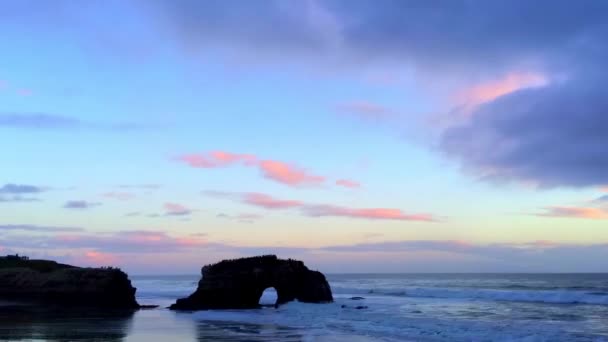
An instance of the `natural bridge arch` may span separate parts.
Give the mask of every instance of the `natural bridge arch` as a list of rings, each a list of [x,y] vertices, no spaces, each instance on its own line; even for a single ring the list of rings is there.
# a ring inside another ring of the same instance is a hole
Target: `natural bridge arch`
[[[280,259],[273,255],[262,256],[222,261],[216,264],[206,266],[202,268],[202,277],[195,292],[187,298],[179,299],[170,309],[185,310],[255,308],[259,307],[259,301],[265,289],[272,287],[277,291],[277,305],[295,300],[312,303],[321,303],[333,301],[330,286],[322,273],[310,270],[300,261],[290,259],[286,260]]]
[[[278,295],[276,289],[273,287],[269,287],[264,290],[261,295],[258,301],[259,305],[262,306],[267,306],[276,305],[278,301]]]

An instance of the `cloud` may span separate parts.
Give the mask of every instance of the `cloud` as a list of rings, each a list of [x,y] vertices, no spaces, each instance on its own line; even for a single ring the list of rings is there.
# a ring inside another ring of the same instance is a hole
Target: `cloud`
[[[263,216],[258,214],[245,213],[234,215],[227,214],[223,213],[219,213],[216,217],[224,219],[234,220],[238,222],[245,223],[251,223],[255,222],[255,221],[263,218]]]
[[[186,216],[191,214],[192,210],[185,206],[177,203],[168,202],[164,204],[165,214],[167,216]]]
[[[19,195],[16,195],[12,196],[0,196],[0,203],[5,202],[37,202],[41,200],[37,198],[36,198],[20,196]]]
[[[349,102],[340,103],[336,106],[336,110],[340,113],[347,115],[355,116],[363,119],[379,121],[387,119],[397,114],[392,110],[382,105],[376,103],[365,101],[353,101]]]
[[[553,206],[551,207],[547,207],[544,212],[536,214],[537,216],[556,217],[576,218],[589,219],[608,219],[608,211],[599,208],[587,207],[573,207]]]
[[[362,185],[358,182],[352,180],[346,179],[339,179],[335,182],[337,186],[339,186],[353,189],[358,188],[362,187],[360,186]]]
[[[608,195],[604,195],[600,197],[595,200],[597,202],[608,202]]]
[[[76,118],[52,114],[40,113],[0,113],[0,127],[26,129],[49,130],[91,129],[118,131],[130,131],[143,128],[143,126],[132,123],[101,123],[87,122]]]
[[[273,198],[272,196],[260,193],[245,193],[243,195],[242,202],[251,205],[261,207],[268,209],[285,209],[297,207],[301,206],[302,202],[295,200],[284,200]]]
[[[73,227],[51,226],[43,226],[24,224],[0,224],[0,231],[14,231],[16,230],[21,231],[44,232],[81,232],[85,229],[78,227]]]
[[[327,216],[377,220],[391,220],[414,221],[431,222],[439,220],[434,215],[422,213],[412,214],[407,214],[399,209],[389,208],[353,208],[333,205],[321,204],[313,204],[295,200],[288,200],[278,199],[266,194],[260,193],[244,193],[232,192],[204,191],[203,194],[213,197],[222,198],[238,201],[245,204],[272,210],[299,209],[302,215],[314,217],[323,217]]]
[[[325,181],[325,177],[312,174],[303,169],[278,161],[268,160],[264,160],[259,163],[259,167],[264,177],[286,185],[292,186],[315,185],[320,185]]]
[[[416,221],[432,222],[438,220],[430,214],[407,214],[398,209],[390,208],[353,208],[330,205],[307,205],[303,210],[306,215],[316,217],[331,216],[378,220],[393,220]]]
[[[459,91],[455,95],[455,99],[458,103],[463,104],[470,110],[475,106],[486,102],[490,102],[500,97],[522,89],[534,87],[541,87],[546,85],[550,82],[545,75],[535,72],[511,72],[498,79],[481,83]]]
[[[179,156],[175,159],[195,168],[214,168],[225,167],[237,164],[247,165],[255,165],[257,162],[257,156],[246,154],[238,154],[222,151],[212,151],[205,154],[187,154]]]
[[[325,182],[325,177],[312,174],[304,169],[292,164],[274,160],[263,160],[256,156],[251,154],[241,154],[222,151],[214,151],[203,154],[187,154],[176,157],[176,160],[195,168],[219,168],[237,165],[258,168],[264,177],[273,181],[294,187],[316,185],[320,185]]]
[[[139,189],[150,190],[154,190],[158,189],[162,187],[160,184],[123,184],[118,186],[119,188],[128,189]]]
[[[101,203],[95,202],[90,202],[82,200],[70,200],[72,201],[67,201],[63,206],[63,208],[70,209],[76,209],[81,210],[88,209],[101,205]]]
[[[404,69],[434,85],[433,90],[445,86],[448,94],[459,88],[462,102],[475,104],[466,123],[450,127],[442,134],[440,148],[486,180],[534,183],[543,187],[588,187],[608,184],[607,135],[604,130],[608,123],[608,101],[603,90],[608,74],[605,67],[607,26],[608,2],[599,0],[573,3],[565,0],[552,1],[550,6],[522,0],[503,2],[490,1],[478,2],[462,0],[439,2],[386,0],[379,7],[375,1],[318,0],[313,1],[284,3],[280,1],[236,5],[230,2],[164,1],[155,3],[157,11],[185,52],[197,57],[200,51],[219,51],[226,56],[238,56],[238,62],[277,64],[284,63],[329,69],[366,70],[375,67]],[[378,113],[383,110],[359,104],[359,112]]]
[[[47,190],[38,186],[19,184],[8,183],[0,187],[0,194],[24,194],[39,193]]]
[[[183,250],[204,247],[207,243],[203,237],[193,236],[173,236],[163,231],[147,230],[137,230],[135,231],[118,231],[110,233],[99,232],[83,233],[57,234],[45,236],[35,235],[15,235],[0,240],[0,244],[14,248],[25,248],[50,250],[57,249],[84,249],[106,253],[122,253],[126,254],[174,252]]]
[[[109,266],[118,264],[120,262],[120,258],[117,256],[109,253],[105,253],[97,251],[89,251],[84,253],[84,259],[84,263],[88,264],[92,264],[98,266]],[[83,262],[81,259],[80,262]]]
[[[579,187],[599,186],[608,183],[608,156],[605,152],[605,146],[608,146],[608,137],[603,129],[608,123],[608,118],[605,114],[608,109],[608,100],[602,92],[600,85],[593,80],[571,80],[564,84],[522,90],[499,98],[480,107],[473,112],[471,122],[450,128],[443,134],[442,147],[448,154],[461,160],[469,167],[486,179],[498,181],[518,181],[531,183],[543,187],[556,187],[560,186]]]
[[[132,193],[126,192],[118,192],[112,191],[114,192],[109,192],[101,194],[102,197],[104,197],[123,201],[132,199],[136,197],[136,195]]]

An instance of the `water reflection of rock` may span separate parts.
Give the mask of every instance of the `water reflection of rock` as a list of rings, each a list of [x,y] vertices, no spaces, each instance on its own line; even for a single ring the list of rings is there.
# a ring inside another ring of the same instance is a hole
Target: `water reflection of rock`
[[[241,341],[256,342],[271,342],[275,341],[288,342],[300,342],[307,339],[301,333],[301,331],[295,328],[288,327],[271,324],[258,324],[238,322],[220,321],[200,321],[197,325],[197,341],[201,341],[243,342]]]
[[[63,341],[88,340],[117,342],[122,341],[130,332],[133,311],[96,310],[53,308],[43,308],[31,306],[13,305],[0,305],[0,340],[23,341],[35,340],[54,341]]]

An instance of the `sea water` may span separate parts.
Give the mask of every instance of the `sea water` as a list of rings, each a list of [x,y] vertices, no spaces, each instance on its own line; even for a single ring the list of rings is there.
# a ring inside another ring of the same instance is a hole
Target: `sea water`
[[[52,339],[48,332],[64,331],[68,339],[105,333],[103,340],[122,341],[410,341],[608,341],[608,274],[350,274],[346,275],[327,275],[336,301],[330,304],[311,304],[291,302],[276,309],[272,307],[252,310],[221,310],[190,312],[175,312],[165,309],[178,298],[186,296],[196,289],[199,276],[132,276],[139,303],[161,305],[158,309],[138,311],[130,317],[120,320],[96,317],[39,318],[37,322],[21,329],[0,316],[0,340],[10,332],[15,339],[25,336],[27,340],[41,340]],[[266,292],[262,302],[272,300],[273,293]],[[364,297],[353,301],[352,297]]]

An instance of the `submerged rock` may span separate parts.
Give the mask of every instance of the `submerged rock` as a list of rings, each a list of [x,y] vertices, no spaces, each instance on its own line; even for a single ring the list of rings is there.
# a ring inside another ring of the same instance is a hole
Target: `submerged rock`
[[[0,257],[0,299],[9,300],[40,302],[65,306],[81,306],[105,308],[130,309],[140,308],[134,296],[136,289],[132,286],[127,274],[116,268],[82,268],[46,260],[30,260],[26,258],[17,256]]]
[[[366,299],[364,297],[356,296],[354,297],[349,298],[352,300],[362,300]]]
[[[202,277],[195,292],[188,297],[177,300],[170,308],[176,310],[232,309],[239,309],[258,308],[260,298],[264,290],[271,287],[275,287],[277,294],[276,306],[295,300],[310,303],[323,303],[332,302],[333,298],[330,287],[325,277],[321,272],[309,270],[302,261],[278,259],[275,255],[261,256],[222,261],[202,268]]]

